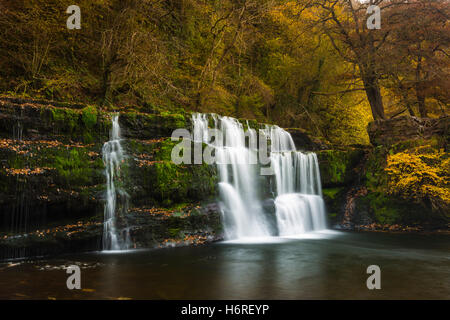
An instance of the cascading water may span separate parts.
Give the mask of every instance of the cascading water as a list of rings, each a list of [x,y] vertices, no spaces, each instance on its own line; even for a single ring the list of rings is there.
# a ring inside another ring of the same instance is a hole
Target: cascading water
[[[102,154],[105,167],[106,185],[106,201],[104,211],[103,250],[123,250],[128,249],[130,243],[128,230],[126,227],[120,234],[117,229],[117,218],[120,212],[127,212],[129,195],[121,188],[115,185],[120,180],[121,170],[121,164],[125,159],[125,155],[121,143],[119,120],[119,115],[112,115],[112,128],[110,132],[110,140],[103,145]]]
[[[274,169],[276,182],[277,196],[275,200],[278,231],[280,236],[289,236],[324,229],[326,228],[325,210],[322,196],[319,167],[317,157],[315,153],[303,153],[296,150],[290,134],[283,130],[286,134],[277,134],[280,128],[276,128],[276,130],[271,129],[271,139],[279,142],[272,144],[271,155],[271,163]]]
[[[251,130],[244,131],[242,124],[236,119],[228,117],[220,117],[212,115],[215,128],[221,132],[223,137],[223,144],[219,147],[219,141],[215,141],[213,144],[216,148],[216,159],[219,175],[219,191],[223,202],[225,214],[224,217],[226,237],[230,239],[249,237],[262,237],[270,235],[269,225],[264,216],[258,191],[258,167],[248,161],[252,157],[256,157],[257,149],[246,147],[245,140],[246,136],[252,135],[256,135],[256,132]],[[209,119],[208,115],[204,114],[195,114],[193,117],[194,129],[194,140],[200,142],[210,143],[210,137],[207,132]]]
[[[225,235],[227,239],[238,239],[258,237],[265,237],[273,235],[290,236],[326,228],[325,209],[321,194],[320,176],[317,158],[314,153],[304,153],[297,151],[291,135],[280,127],[267,125],[261,130],[270,142],[270,165],[273,170],[276,191],[275,206],[276,230],[271,226],[269,216],[263,207],[263,197],[269,190],[261,190],[264,178],[260,173],[261,166],[254,161],[258,156],[257,132],[247,124],[247,131],[237,119],[205,114],[193,114],[193,123],[194,141],[206,143],[212,145],[216,151],[216,161],[219,174],[219,189],[223,205]],[[211,137],[208,131],[209,126],[219,131],[223,138],[222,142],[215,140],[211,142]]]

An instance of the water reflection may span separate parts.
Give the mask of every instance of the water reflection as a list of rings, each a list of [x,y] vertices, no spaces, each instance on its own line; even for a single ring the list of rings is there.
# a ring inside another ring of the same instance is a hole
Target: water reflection
[[[313,234],[306,239],[283,238],[261,244],[229,242],[200,247],[173,248],[161,250],[144,250],[106,254],[93,253],[56,259],[42,260],[0,265],[0,299],[18,298],[95,299],[297,299],[402,299],[423,298],[450,299],[450,238],[447,234],[435,236],[343,233]],[[77,263],[82,269],[82,290],[68,290],[65,283],[68,275],[59,267]],[[372,264],[380,265],[382,275],[382,290],[370,290],[366,289],[367,267]]]

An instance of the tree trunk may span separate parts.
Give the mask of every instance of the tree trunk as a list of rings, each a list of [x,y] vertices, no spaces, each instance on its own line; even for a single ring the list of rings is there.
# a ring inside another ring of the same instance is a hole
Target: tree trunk
[[[409,103],[410,102],[406,102],[406,104],[405,105],[410,115],[414,117],[417,117],[414,111]]]
[[[111,72],[109,68],[110,67],[108,67],[104,70],[102,79],[103,99],[102,104],[103,106],[108,105],[111,103]]]
[[[425,97],[422,93],[421,95],[421,88],[417,89],[417,99],[419,112],[421,117],[424,118],[428,117],[428,116],[425,103]]]
[[[401,100],[404,104],[406,108],[411,116],[416,117],[416,115],[412,107],[410,101],[409,103],[407,89],[402,83],[399,79],[398,81],[398,86],[400,90]]]
[[[376,78],[372,76],[362,76],[363,81],[366,94],[369,102],[374,120],[385,120],[386,118],[384,112],[384,108],[383,104],[379,86]]]
[[[418,56],[417,62],[416,75],[416,83],[415,87],[416,93],[417,102],[420,115],[423,118],[427,117],[427,112],[425,102],[425,96],[424,91],[423,80],[421,77],[422,57]]]

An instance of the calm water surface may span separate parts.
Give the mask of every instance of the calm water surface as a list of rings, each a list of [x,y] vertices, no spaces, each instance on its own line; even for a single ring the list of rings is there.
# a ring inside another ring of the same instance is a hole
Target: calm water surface
[[[344,233],[331,231],[326,233],[307,236],[301,239],[269,239],[262,243],[233,243],[217,243],[201,247],[188,247],[135,251],[119,253],[89,253],[28,261],[4,263],[0,264],[0,299],[166,299],[450,299],[450,234],[393,234],[371,233]],[[82,290],[68,290],[66,286],[67,275],[64,267],[75,263],[81,267],[81,280]],[[368,290],[366,286],[366,268],[373,264],[381,267],[381,290]]]

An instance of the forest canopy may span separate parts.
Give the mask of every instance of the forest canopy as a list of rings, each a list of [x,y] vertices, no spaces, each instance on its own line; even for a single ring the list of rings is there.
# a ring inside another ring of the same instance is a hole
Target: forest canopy
[[[213,112],[243,118],[253,118],[263,122],[274,122],[282,126],[303,128],[334,143],[351,144],[368,142],[366,126],[369,121],[407,115],[422,117],[438,117],[447,113],[450,99],[449,56],[450,31],[448,19],[450,8],[448,0],[374,0],[361,2],[349,0],[131,0],[2,0],[0,4],[0,93],[7,95],[89,103],[100,107],[119,106],[129,108]],[[81,30],[67,30],[67,7],[74,4],[81,7]],[[367,29],[368,5],[377,5],[381,10],[381,29]]]

